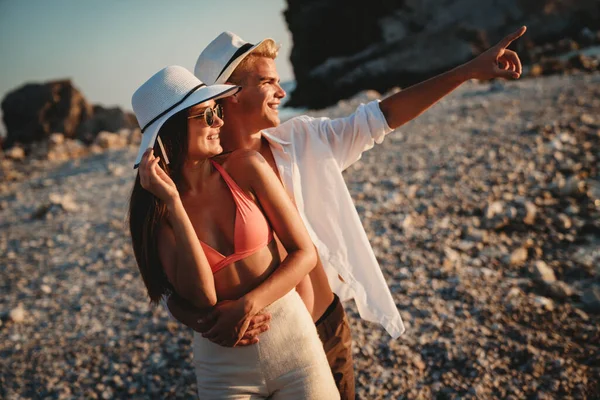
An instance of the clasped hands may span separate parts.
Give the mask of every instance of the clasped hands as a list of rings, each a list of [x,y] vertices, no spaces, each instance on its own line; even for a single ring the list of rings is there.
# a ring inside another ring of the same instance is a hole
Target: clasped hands
[[[236,300],[223,300],[211,309],[200,310],[191,306],[183,299],[176,294],[172,294],[168,300],[169,308],[176,307],[180,310],[185,310],[186,316],[184,323],[212,342],[226,347],[243,346],[251,345],[259,342],[259,335],[269,329],[271,315],[265,311],[255,315],[248,314],[244,298]]]

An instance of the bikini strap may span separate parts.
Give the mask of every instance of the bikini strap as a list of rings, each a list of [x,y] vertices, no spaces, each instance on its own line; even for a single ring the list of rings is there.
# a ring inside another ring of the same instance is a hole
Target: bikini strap
[[[225,170],[223,167],[213,160],[210,160],[213,165],[217,170],[220,174],[228,186],[230,190],[233,194],[234,200],[235,198],[238,204],[241,199],[243,204],[247,203],[248,201],[253,202],[247,195],[231,177]]]

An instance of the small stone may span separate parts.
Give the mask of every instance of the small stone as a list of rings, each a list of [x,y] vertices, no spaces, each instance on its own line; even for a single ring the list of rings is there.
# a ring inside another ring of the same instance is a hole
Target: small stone
[[[57,146],[63,144],[65,141],[64,135],[61,133],[54,133],[52,134],[51,134],[48,140],[49,140],[49,144],[52,146]]]
[[[124,166],[114,165],[111,164],[108,168],[109,173],[114,176],[119,177],[124,175],[126,171],[125,167]]]
[[[543,74],[543,69],[541,65],[536,63],[532,65],[529,71],[529,75],[532,77],[537,77]]]
[[[13,160],[23,160],[25,157],[25,152],[23,148],[16,146],[15,146],[11,148],[7,150],[6,149],[5,155],[9,158]]]
[[[422,359],[420,355],[419,356],[418,354],[413,357],[413,364],[421,371],[425,370],[426,366]]]
[[[537,213],[537,206],[533,203],[528,201],[525,203],[526,211],[526,215],[524,219],[524,223],[528,225],[533,225],[535,221]]]
[[[567,180],[563,182],[561,189],[561,193],[566,196],[574,196],[581,192],[583,187],[584,182],[579,179],[577,175],[572,175]]]
[[[528,254],[527,249],[523,247],[520,247],[512,252],[510,258],[510,264],[513,265],[518,266],[523,264],[527,260]]]
[[[21,307],[23,306],[18,306],[10,311],[9,315],[9,319],[14,322],[16,323],[20,323],[24,322],[26,314],[25,310]]]
[[[66,211],[73,212],[79,210],[79,206],[75,203],[71,195],[67,194],[62,195],[57,193],[51,193],[49,196],[50,203],[59,205]]]
[[[127,138],[123,137],[124,136],[114,133],[105,131],[101,131],[96,137],[94,143],[104,149],[120,148],[126,146],[128,142]]]
[[[577,308],[575,308],[574,311],[574,313],[578,315],[583,321],[587,321],[589,320],[589,316],[584,311]]]
[[[544,261],[539,260],[534,263],[534,278],[540,281],[546,282],[547,283],[556,281],[556,278],[554,272]]]
[[[551,282],[547,283],[547,290],[550,296],[556,299],[565,300],[569,298],[573,295],[574,291],[568,284],[562,281]]]
[[[499,215],[504,213],[504,203],[501,201],[495,201],[488,206],[486,213],[486,218],[491,220],[494,216]]]
[[[543,309],[550,311],[554,310],[554,304],[552,300],[548,298],[540,296],[536,296],[534,299],[534,304]]]
[[[414,184],[409,186],[406,192],[407,197],[410,199],[414,199],[418,196],[417,195],[419,189],[418,185],[414,185]]]
[[[585,124],[590,125],[594,124],[595,120],[594,121],[594,117],[589,114],[585,113],[584,113],[580,115],[580,121]]]
[[[596,312],[596,313],[600,312],[600,287],[596,286],[592,286],[585,290],[584,291],[582,297],[582,301],[586,307],[587,310],[592,312]]]

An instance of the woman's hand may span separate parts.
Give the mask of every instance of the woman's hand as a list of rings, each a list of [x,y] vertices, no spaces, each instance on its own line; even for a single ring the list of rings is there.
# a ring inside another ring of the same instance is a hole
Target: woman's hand
[[[176,293],[174,291],[168,298],[167,304],[170,312],[178,321],[197,332],[203,334],[209,332],[220,319],[221,313],[225,310],[220,310],[216,307],[209,309],[200,309],[195,307]],[[258,335],[269,329],[269,323],[272,315],[265,312],[252,316],[248,328],[240,340],[236,343],[227,340],[226,337],[214,336],[215,343],[229,342],[233,346],[245,346],[254,344],[259,341]],[[229,332],[230,337],[237,336],[237,333]],[[220,332],[227,327],[217,328]],[[222,325],[225,321],[221,320]]]
[[[236,321],[236,317],[231,315],[222,316],[222,313],[228,311],[227,303],[233,303],[230,301],[223,301],[216,306],[210,314],[203,316],[197,320],[195,325],[190,327],[215,343],[227,347],[252,345],[259,342],[259,335],[268,330],[271,316],[268,312],[262,312],[251,317],[248,327],[240,340],[235,342],[236,338],[239,337],[240,332],[236,331],[238,324],[245,324],[241,321]],[[235,307],[231,305],[234,313],[236,312]],[[211,333],[211,331],[219,322],[219,324]]]
[[[155,157],[153,153],[153,149],[148,149],[144,154],[140,163],[139,170],[141,186],[156,196],[162,201],[168,204],[179,197],[179,194],[176,186],[173,181],[169,176],[158,164],[160,157]]]
[[[202,336],[219,345],[228,347],[232,347],[241,344],[239,343],[245,335],[250,326],[252,321],[252,317],[246,310],[246,305],[243,297],[234,301],[230,301],[226,300],[218,303],[215,307],[218,311],[217,318],[212,328],[202,335]],[[264,324],[259,328],[257,334],[268,329],[268,325]],[[251,345],[259,340],[252,340]]]

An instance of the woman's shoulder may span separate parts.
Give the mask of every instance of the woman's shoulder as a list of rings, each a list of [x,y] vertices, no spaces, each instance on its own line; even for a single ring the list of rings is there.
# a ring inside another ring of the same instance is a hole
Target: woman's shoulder
[[[225,171],[229,174],[240,187],[248,189],[255,184],[256,179],[262,180],[268,173],[268,164],[264,157],[257,151],[253,150],[239,149],[228,154],[226,159],[220,162]]]
[[[253,161],[254,160],[264,160],[263,156],[258,151],[249,149],[237,149],[230,153],[230,158],[237,160]]]
[[[246,149],[239,149],[231,152],[227,155],[226,159],[222,159],[222,165],[227,169],[231,168],[235,169],[240,168],[248,168],[252,170],[259,168],[264,164],[266,165],[266,161],[262,155],[258,151]]]

